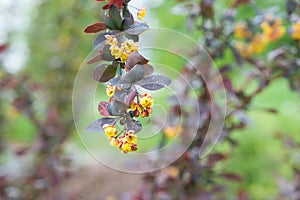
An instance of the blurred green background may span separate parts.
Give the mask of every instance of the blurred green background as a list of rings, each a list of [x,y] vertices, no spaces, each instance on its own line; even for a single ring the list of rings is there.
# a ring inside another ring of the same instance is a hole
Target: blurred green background
[[[0,44],[7,43],[9,48],[1,57],[1,80],[8,74],[27,76],[35,84],[40,83],[44,85],[42,89],[34,93],[32,101],[37,118],[41,120],[49,117],[49,108],[55,108],[60,124],[67,125],[62,130],[65,134],[62,139],[59,135],[55,140],[61,141],[65,143],[61,148],[64,153],[72,158],[81,157],[89,157],[80,143],[72,120],[72,93],[74,80],[77,72],[82,63],[91,50],[94,35],[86,35],[82,31],[86,25],[100,20],[102,15],[101,5],[95,1],[77,0],[62,1],[58,0],[29,0],[20,2],[9,0],[0,0]],[[292,166],[300,167],[300,157],[299,148],[288,148],[286,142],[290,141],[281,138],[287,136],[292,142],[300,143],[300,95],[290,90],[287,80],[279,79],[271,84],[266,90],[254,99],[253,107],[264,107],[278,109],[277,115],[253,109],[247,112],[245,118],[250,121],[248,127],[241,131],[236,131],[232,134],[239,144],[233,148],[226,142],[216,145],[215,150],[225,152],[232,155],[229,159],[219,164],[216,169],[229,172],[236,172],[242,176],[242,183],[231,182],[227,184],[231,189],[226,191],[227,199],[231,199],[238,188],[246,188],[252,199],[274,199],[279,193],[279,182],[284,184],[293,179]],[[2,170],[12,165],[13,152],[17,149],[33,145],[37,136],[37,128],[26,114],[18,111],[11,105],[16,93],[2,89],[0,96],[1,101],[0,106],[1,115],[0,128],[2,152],[0,158]],[[184,33],[197,40],[201,41],[201,32],[197,31],[188,32],[185,25],[186,17],[173,14],[171,9],[179,2],[167,0],[141,1],[131,1],[137,8],[144,5],[150,9],[146,19],[152,26],[170,28]],[[261,8],[269,8],[273,7],[279,10],[284,10],[285,1],[256,1],[257,6]],[[161,54],[161,57],[155,58],[156,62],[166,63],[175,67],[178,71],[185,62],[173,60],[171,56]],[[253,17],[250,8],[242,5],[238,10],[238,19],[245,19]],[[238,85],[242,81],[241,70],[237,69],[232,75],[234,83]],[[217,13],[221,13],[229,1],[215,1]],[[232,63],[232,56],[226,56],[222,59],[216,61],[217,64]],[[167,101],[163,98],[159,98],[163,105]],[[84,167],[82,162],[77,162]],[[21,162],[15,165],[23,165]]]

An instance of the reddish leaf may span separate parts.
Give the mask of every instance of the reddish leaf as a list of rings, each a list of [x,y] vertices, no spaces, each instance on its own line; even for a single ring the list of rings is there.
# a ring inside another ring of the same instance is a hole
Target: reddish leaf
[[[110,103],[108,102],[101,101],[98,105],[98,110],[101,115],[106,116],[110,116],[110,115],[107,109],[107,105]]]
[[[7,45],[6,44],[2,44],[1,46],[0,44],[0,53],[1,53],[7,49]]]
[[[110,2],[104,6],[103,7],[104,11],[105,9],[109,9],[112,5],[115,5],[119,8],[121,8],[124,2],[124,0],[110,0]],[[106,0],[104,0],[95,0],[98,2],[102,2]]]
[[[208,164],[211,165],[212,165],[217,162],[223,160],[227,158],[227,156],[223,154],[219,153],[213,153],[215,154],[211,154],[208,158]]]
[[[85,28],[84,31],[86,33],[97,33],[101,31],[106,29],[107,28],[104,22],[97,22],[95,23],[90,25]]]
[[[116,68],[111,65],[108,65],[105,69],[106,64],[102,64],[96,68],[93,74],[94,81],[95,80],[99,82],[106,82],[113,78],[115,76],[117,68]]]
[[[240,190],[239,189],[238,193],[237,197],[238,195],[238,200],[250,200],[249,196],[248,195],[246,190]]]
[[[213,19],[215,14],[214,11],[213,5],[214,1],[212,0],[205,0],[201,1],[200,5],[201,13],[204,17],[209,19]]]
[[[235,0],[235,2],[233,2],[232,7],[236,8],[237,7],[241,5],[250,3],[250,0]]]
[[[225,77],[223,79],[223,83],[225,87],[229,92],[233,92],[233,89],[232,82],[229,78]]]
[[[142,55],[137,52],[134,52],[130,54],[126,62],[125,66],[125,70],[128,71],[132,69],[136,64],[141,64],[141,65],[149,63],[147,62],[149,61],[142,56]]]
[[[226,179],[234,182],[238,182],[242,181],[242,177],[234,173],[222,173],[224,174],[220,174],[220,176]]]
[[[98,52],[100,53],[98,54],[87,62],[87,64],[92,64],[98,62],[102,60],[101,55],[102,52]]]

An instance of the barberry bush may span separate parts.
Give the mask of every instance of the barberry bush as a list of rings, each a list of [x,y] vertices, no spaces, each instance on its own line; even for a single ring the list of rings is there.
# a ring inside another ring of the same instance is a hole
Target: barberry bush
[[[95,70],[93,76],[94,80],[107,84],[106,93],[109,98],[109,102],[101,101],[98,106],[99,113],[105,117],[96,120],[85,129],[88,131],[97,132],[104,132],[108,138],[111,145],[118,147],[124,153],[126,153],[138,150],[137,139],[136,134],[141,131],[142,125],[137,119],[140,117],[145,118],[151,115],[154,98],[148,93],[141,94],[136,87],[140,87],[150,91],[156,91],[170,84],[169,78],[163,75],[153,75],[154,69],[142,55],[138,52],[138,48],[139,35],[150,28],[148,24],[135,21],[128,8],[129,1],[120,0],[118,1],[110,1],[108,5],[103,6],[103,10],[108,10],[108,14],[105,15],[104,22],[99,22],[92,24],[85,28],[85,33],[97,33],[104,30],[106,31],[98,35],[94,42],[94,47],[99,52],[97,56],[88,61],[89,65],[100,61],[107,61],[111,64],[100,64]],[[146,8],[144,7],[137,10],[137,16],[138,20],[142,20],[146,14]],[[122,130],[117,130],[116,125],[118,123],[123,127]]]

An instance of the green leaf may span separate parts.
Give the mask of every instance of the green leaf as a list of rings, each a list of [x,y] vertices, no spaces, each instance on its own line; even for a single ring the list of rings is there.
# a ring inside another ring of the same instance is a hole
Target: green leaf
[[[104,124],[108,124],[113,125],[117,122],[118,119],[116,118],[109,118],[105,117],[107,118],[100,118],[96,120],[89,125],[87,126],[85,130],[88,132],[104,132],[103,128],[102,128]]]
[[[109,17],[106,17],[105,20],[105,24],[108,29],[114,30],[118,30],[118,28],[113,19]]]
[[[132,25],[131,24],[130,28],[125,31],[127,34],[132,35],[138,35],[144,32],[149,29],[149,25],[145,23],[137,23]]]
[[[105,68],[103,68],[107,65],[106,64],[102,64],[96,68],[93,75],[93,79],[99,82],[106,82],[113,78],[116,74],[116,72],[117,68],[116,68],[111,65],[109,65]]]
[[[164,87],[169,85],[171,82],[169,78],[163,75],[154,75],[146,77],[141,80],[135,83],[138,85],[139,85],[145,89],[153,91],[158,90]]]
[[[115,26],[114,25],[115,29],[112,30],[119,30],[121,28],[122,24],[122,19],[120,13],[120,11],[118,7],[114,5],[112,5],[109,10],[109,14],[110,18],[112,21],[112,22]]]
[[[122,10],[122,14],[124,18],[129,18],[131,21],[131,25],[134,21],[133,16],[132,15],[128,9],[127,5],[126,7],[125,5]]]

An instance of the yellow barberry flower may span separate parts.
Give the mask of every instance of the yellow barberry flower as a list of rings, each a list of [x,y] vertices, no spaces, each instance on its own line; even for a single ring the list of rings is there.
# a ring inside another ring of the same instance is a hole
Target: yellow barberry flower
[[[120,49],[121,48],[116,45],[112,45],[110,48],[111,54],[113,56],[117,59],[121,57],[120,56],[122,52],[122,50]]]
[[[269,20],[262,23],[261,22],[261,27],[263,31],[263,33],[269,41],[275,41],[279,39],[285,34],[286,30],[284,26],[282,26],[282,20],[280,19],[269,19]]]
[[[151,109],[153,108],[147,107],[146,110],[149,115],[152,114],[153,110]]]
[[[125,141],[123,142],[127,142],[132,144],[136,144],[137,142],[137,136],[135,135],[133,130],[129,131],[129,132],[125,134],[125,136],[123,140]]]
[[[166,168],[164,169],[166,170],[164,170],[166,174],[170,177],[175,179],[176,178],[179,176],[180,172],[179,168],[178,168],[174,166],[170,166]]]
[[[149,116],[149,113],[148,112],[144,110],[144,111],[141,112],[141,117],[144,118]]]
[[[110,137],[108,138],[114,137],[118,134],[118,130],[113,126],[108,124],[107,124],[103,125],[103,127],[104,131],[107,136],[108,137]]]
[[[297,22],[292,25],[292,31],[291,35],[293,39],[298,40],[300,40],[300,20],[297,21]]]
[[[153,105],[154,100],[153,97],[148,94],[144,94],[142,98],[140,100],[140,104],[145,108],[149,107],[150,109]]]
[[[252,34],[250,30],[248,28],[247,24],[244,22],[240,23],[239,23],[235,25],[234,30],[234,36],[237,38],[242,39],[249,38]]]
[[[110,140],[110,144],[113,146],[117,146],[115,147],[119,146],[120,142],[119,140],[114,137],[111,137]]]
[[[178,134],[181,132],[181,127],[179,126],[166,126],[168,127],[164,127],[163,131],[165,135],[169,138],[173,138]]]
[[[258,35],[255,35],[251,42],[250,42],[248,46],[250,54],[257,54],[263,52],[267,46],[269,41],[264,34],[262,35],[256,34]]]
[[[146,16],[147,12],[146,7],[142,7],[142,8],[138,10],[137,14],[137,18],[140,20],[141,20]]]
[[[116,39],[114,35],[105,35],[106,40],[106,44],[113,45],[118,45],[118,42],[117,37]]]
[[[128,53],[134,52],[138,51],[138,46],[134,41],[130,39],[131,40],[126,40],[123,44],[122,42],[121,48],[125,49],[123,50],[126,51]]]
[[[136,151],[138,148],[137,144],[130,143],[126,142],[122,143],[120,146],[120,148],[124,154],[125,153]]]
[[[120,53],[120,56],[121,62],[126,62],[126,61],[129,56],[129,54],[123,51]]]
[[[243,57],[248,58],[251,54],[248,47],[246,43],[242,42],[237,42],[235,45],[235,46],[237,50],[241,55]]]
[[[138,105],[137,103],[133,101],[133,103],[132,101],[129,107],[130,111],[131,109],[132,111],[137,109]]]
[[[106,90],[107,97],[108,96],[110,97],[114,95],[115,90],[115,86],[111,85],[107,85]]]

